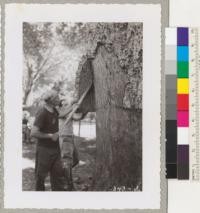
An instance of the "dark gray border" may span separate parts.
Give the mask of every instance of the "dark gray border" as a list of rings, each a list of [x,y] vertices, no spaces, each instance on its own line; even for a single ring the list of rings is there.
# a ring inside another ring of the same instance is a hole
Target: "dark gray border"
[[[0,111],[1,115],[0,120],[0,152],[1,156],[0,167],[0,213],[12,213],[16,212],[23,213],[30,212],[37,213],[48,212],[57,213],[64,212],[68,213],[72,212],[76,213],[81,212],[91,213],[96,211],[99,212],[108,212],[115,213],[113,212],[128,213],[167,213],[167,181],[165,177],[165,97],[165,85],[164,62],[164,40],[165,36],[164,34],[164,30],[169,24],[169,0],[106,0],[44,0],[1,0],[1,55],[1,79],[0,92],[1,98],[0,105]],[[5,42],[4,38],[5,32],[5,4],[10,4],[10,3],[43,4],[59,4],[72,3],[76,4],[81,3],[87,4],[91,3],[100,4],[112,4],[116,3],[121,4],[161,4],[161,21],[162,27],[161,31],[162,41],[161,48],[162,52],[161,73],[161,110],[161,126],[160,130],[161,152],[161,168],[160,172],[161,178],[161,192],[160,209],[125,209],[121,210],[117,209],[108,210],[104,209],[98,210],[93,210],[75,209],[77,210],[69,209],[5,209],[3,203],[4,205],[4,183],[3,176],[4,178],[3,163],[3,159],[4,143],[3,145],[4,137],[4,102],[4,61],[5,57],[4,52]]]

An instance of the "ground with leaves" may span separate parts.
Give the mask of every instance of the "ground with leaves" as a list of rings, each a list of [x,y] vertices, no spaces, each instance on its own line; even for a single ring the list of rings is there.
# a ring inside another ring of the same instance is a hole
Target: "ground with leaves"
[[[88,191],[92,190],[93,174],[95,161],[96,145],[96,141],[92,139],[88,140],[84,138],[79,137],[75,137],[75,142],[79,152],[79,156],[80,160],[79,164],[73,169],[73,178],[76,191]],[[37,146],[34,143],[30,144],[23,144],[23,190],[26,191],[34,191],[35,189],[34,169],[35,155],[35,146]],[[47,191],[51,191],[49,177],[47,177],[45,185]]]

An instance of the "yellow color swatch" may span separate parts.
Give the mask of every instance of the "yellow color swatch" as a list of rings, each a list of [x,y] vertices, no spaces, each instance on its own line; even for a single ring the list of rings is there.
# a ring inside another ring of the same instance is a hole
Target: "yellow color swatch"
[[[180,94],[189,94],[189,79],[187,78],[180,78],[178,79],[177,80],[177,93]]]

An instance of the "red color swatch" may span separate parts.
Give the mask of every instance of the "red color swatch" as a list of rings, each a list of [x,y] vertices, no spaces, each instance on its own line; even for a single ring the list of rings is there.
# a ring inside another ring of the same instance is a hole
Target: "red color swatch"
[[[184,110],[189,111],[189,95],[187,94],[181,94],[177,95],[177,110],[180,111],[186,111]]]

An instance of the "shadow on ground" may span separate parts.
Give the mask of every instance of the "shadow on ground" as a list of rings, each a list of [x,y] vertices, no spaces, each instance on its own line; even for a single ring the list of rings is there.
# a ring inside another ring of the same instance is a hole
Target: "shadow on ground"
[[[78,149],[79,153],[79,159],[80,159],[79,163],[73,170],[73,178],[76,191],[92,191],[93,174],[95,163],[96,145],[96,141],[92,139],[88,140],[84,138],[79,137],[75,137],[75,143]],[[34,191],[35,189],[35,176],[34,172],[35,160],[35,144],[23,144],[23,191]],[[50,186],[49,175],[46,180],[45,186],[47,191],[51,190]]]

